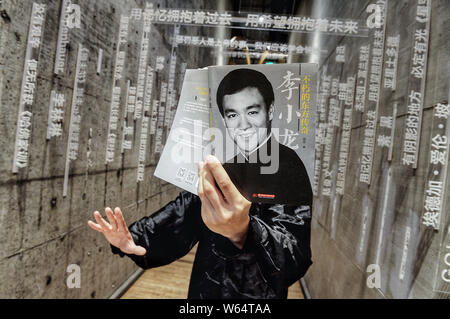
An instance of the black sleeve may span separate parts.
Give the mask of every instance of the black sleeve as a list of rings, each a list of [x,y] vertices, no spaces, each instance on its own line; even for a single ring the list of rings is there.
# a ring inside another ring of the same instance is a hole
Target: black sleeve
[[[244,253],[248,253],[255,254],[259,268],[266,279],[274,289],[283,289],[289,287],[295,282],[302,278],[312,263],[311,258],[310,240],[311,206],[295,206],[252,203],[250,210],[250,223],[246,241],[242,250],[238,248],[228,240],[223,239],[218,247],[223,255],[232,258]]]
[[[146,269],[166,265],[186,255],[199,240],[201,224],[201,202],[198,196],[184,191],[175,199],[149,217],[145,217],[133,223],[129,227],[130,233],[134,240],[135,244],[144,247],[147,252],[145,256],[139,256],[132,254],[126,254],[116,247],[111,245],[111,249],[114,254],[118,254],[122,257],[126,255],[134,261],[141,268]]]
[[[251,218],[249,230],[246,243],[248,247],[256,252],[257,259],[261,269],[266,278],[275,285],[281,283],[286,287],[288,287],[303,277],[312,263],[311,259],[310,238],[311,212],[311,206],[296,206],[259,204],[251,207],[257,211]]]

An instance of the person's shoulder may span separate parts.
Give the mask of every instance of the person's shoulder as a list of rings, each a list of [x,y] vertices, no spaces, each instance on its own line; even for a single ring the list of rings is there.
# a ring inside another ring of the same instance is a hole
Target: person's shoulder
[[[277,144],[279,144],[280,158],[282,160],[288,160],[291,162],[300,162],[303,166],[303,162],[298,155],[296,151],[289,147],[280,143]]]
[[[305,205],[310,205],[312,202],[312,190],[308,174],[305,165],[294,149],[280,143],[279,142],[280,165],[279,173],[283,181],[283,188],[287,197],[291,197],[290,202],[301,202]],[[300,193],[301,199],[298,198],[298,193]]]
[[[292,155],[296,155],[297,157],[295,150],[294,150],[291,148],[283,144],[278,142],[280,151],[282,151],[292,156]]]
[[[308,178],[306,167],[304,163],[296,151],[289,147],[280,143],[279,144],[279,149],[280,167],[282,171],[290,177],[293,176],[305,178]]]

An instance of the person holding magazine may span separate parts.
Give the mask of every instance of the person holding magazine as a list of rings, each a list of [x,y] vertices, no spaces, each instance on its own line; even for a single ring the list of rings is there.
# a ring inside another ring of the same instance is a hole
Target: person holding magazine
[[[271,133],[271,119],[273,115],[273,98],[267,98],[264,79],[252,79],[253,73],[246,80],[238,82],[233,74],[224,79],[224,89],[218,90],[217,96],[222,107],[226,126],[239,151],[237,160],[252,165],[251,156],[257,154],[264,145],[275,145],[279,149],[272,148],[268,155],[273,159],[278,151],[283,158],[272,174],[264,174],[253,182],[269,185],[274,182],[274,175],[286,179],[286,187],[297,187],[297,204],[279,202],[281,195],[272,203],[259,201],[243,191],[246,178],[254,178],[248,173],[244,176],[228,168],[229,163],[222,164],[215,156],[209,155],[198,166],[198,195],[183,190],[178,197],[151,215],[134,222],[127,227],[121,208],[105,209],[106,221],[97,210],[94,215],[95,221],[87,221],[90,227],[103,234],[110,244],[112,253],[131,258],[140,268],[147,269],[166,265],[184,256],[198,243],[189,286],[188,299],[286,299],[290,286],[304,276],[312,263],[310,244],[312,197],[308,180],[302,162],[291,149],[278,143]],[[254,163],[258,169],[267,164],[266,160]],[[289,174],[289,169],[300,180],[295,182]],[[282,188],[279,193],[293,191]],[[235,85],[227,84],[231,80]]]

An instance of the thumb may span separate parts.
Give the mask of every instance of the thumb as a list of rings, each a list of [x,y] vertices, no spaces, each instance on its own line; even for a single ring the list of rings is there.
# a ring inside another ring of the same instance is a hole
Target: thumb
[[[146,249],[144,247],[140,246],[135,246],[133,249],[133,254],[140,256],[144,256],[146,253]]]

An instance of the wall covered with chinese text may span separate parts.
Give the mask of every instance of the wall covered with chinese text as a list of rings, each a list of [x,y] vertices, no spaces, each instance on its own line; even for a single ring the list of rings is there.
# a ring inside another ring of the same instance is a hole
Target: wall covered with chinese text
[[[312,234],[313,264],[304,278],[312,298],[448,298],[450,275],[448,164],[450,135],[449,94],[449,50],[448,15],[450,4],[447,0],[381,0],[247,1],[41,0],[0,0],[0,228],[0,298],[106,298],[138,268],[130,261],[111,254],[106,240],[86,226],[94,210],[120,206],[128,223],[150,214],[175,197],[180,190],[152,176],[176,108],[184,70],[216,64],[314,62],[319,64],[319,80]],[[81,273],[80,289],[70,289],[66,283],[71,270],[70,265],[78,265]]]
[[[122,207],[127,224],[154,212],[177,195],[180,190],[154,177],[153,173],[169,126],[184,70],[211,62],[210,55],[194,49],[173,48],[174,26],[155,26],[148,22],[145,11],[148,7],[144,1],[98,0],[55,0],[43,1],[1,0],[0,8],[0,165],[0,298],[107,298],[138,269],[128,258],[112,255],[107,240],[86,225],[95,209],[102,212],[104,207]],[[170,1],[174,6],[191,7],[193,1]],[[73,276],[76,269],[80,275],[79,289]],[[166,6],[165,1],[153,1],[154,6]]]
[[[321,47],[328,50],[329,54],[321,64],[321,86],[319,92],[319,120],[316,144],[316,172],[312,238],[314,264],[305,278],[312,297],[329,298],[448,298],[450,277],[449,205],[448,178],[448,162],[450,119],[448,101],[450,92],[449,81],[449,35],[445,28],[450,2],[436,0],[346,1],[344,6],[338,1],[328,1],[327,16],[351,17],[365,22],[370,29],[368,38],[333,37],[321,42]]]

